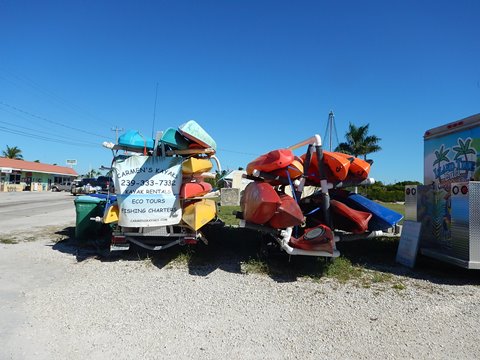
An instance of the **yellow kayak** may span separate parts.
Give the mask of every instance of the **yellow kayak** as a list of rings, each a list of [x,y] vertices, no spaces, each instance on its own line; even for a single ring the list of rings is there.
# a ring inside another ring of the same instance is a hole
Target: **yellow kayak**
[[[115,204],[113,205],[108,207],[108,208],[105,214],[104,213],[103,221],[106,225],[107,224],[115,222],[118,222],[119,218],[119,208],[117,204]]]
[[[212,169],[213,165],[210,159],[200,158],[191,157],[189,158],[183,162],[182,167],[182,173],[185,174],[201,173],[210,171]]]
[[[190,203],[183,209],[183,213],[182,220],[189,226],[196,231],[215,218],[216,214],[216,208],[215,201],[210,199],[203,199],[198,201]]]

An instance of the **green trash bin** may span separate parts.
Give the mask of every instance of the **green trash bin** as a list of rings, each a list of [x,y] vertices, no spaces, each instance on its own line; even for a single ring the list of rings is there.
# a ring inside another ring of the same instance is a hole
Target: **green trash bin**
[[[87,196],[80,196],[75,199],[76,219],[75,238],[79,241],[94,240],[100,235],[103,224],[90,219],[98,216],[103,217],[106,201],[97,197]]]

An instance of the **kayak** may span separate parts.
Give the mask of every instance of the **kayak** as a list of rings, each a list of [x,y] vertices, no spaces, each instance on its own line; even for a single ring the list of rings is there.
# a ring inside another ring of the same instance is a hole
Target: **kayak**
[[[284,168],[272,171],[271,174],[277,176],[288,179],[289,176],[291,180],[294,180],[302,176],[304,171],[303,162],[301,158],[296,156],[295,155],[294,159],[291,164]]]
[[[279,229],[284,228],[295,226],[302,224],[304,220],[304,216],[299,206],[295,200],[290,196],[282,192],[279,196],[281,202],[273,216],[268,223],[271,227]]]
[[[350,207],[354,209],[370,213],[372,214],[372,218],[369,220],[368,227],[369,231],[382,230],[386,230],[396,225],[404,216],[386,207],[359,194],[351,193],[344,190],[336,190],[330,192],[332,198],[340,201],[346,204]]]
[[[212,185],[206,182],[202,181],[196,181],[194,182],[184,182],[181,187],[180,192],[180,199],[184,199],[202,196],[212,191]]]
[[[290,165],[294,160],[294,155],[292,151],[288,149],[280,149],[278,150],[274,150],[260,156],[248,164],[246,170],[248,175],[252,175],[253,170],[257,170],[265,172],[270,172],[284,168]]]
[[[317,226],[312,228],[306,229],[303,235],[299,238],[291,237],[289,243],[290,241],[291,246],[297,248],[305,250],[316,251],[325,251],[329,253],[333,254],[334,250],[334,238],[332,230],[326,225],[321,224]]]
[[[191,157],[187,159],[182,163],[182,173],[185,174],[190,174],[207,172],[211,170],[213,166],[212,162],[207,158],[199,158]]]
[[[192,202],[184,207],[183,210],[182,220],[191,228],[196,231],[215,218],[216,214],[216,208],[215,201],[210,199],[202,199],[198,201]]]
[[[345,180],[348,174],[350,165],[350,160],[344,156],[338,154],[333,152],[323,151],[323,160],[326,178],[330,182],[337,182]],[[320,183],[320,177],[317,158],[314,152],[311,159],[310,165],[307,172],[307,179],[316,184]],[[302,159],[305,163],[306,154],[302,155]]]
[[[168,128],[164,133],[162,136],[161,141],[167,145],[174,149],[180,150],[184,150],[189,148],[189,142],[177,129],[173,128]]]
[[[212,148],[216,151],[216,143],[210,135],[194,120],[191,120],[181,125],[180,125],[178,129],[181,134],[190,140],[204,148]]]
[[[370,164],[370,163],[357,157],[347,154],[337,152],[338,155],[343,156],[351,161],[349,169],[349,174],[348,176],[354,179],[364,180],[368,177],[371,165]]]
[[[372,217],[372,214],[368,212],[353,209],[341,202],[336,200],[330,200],[330,207],[332,211],[333,216],[333,222],[336,229],[347,231],[356,234],[364,233],[368,229],[368,225],[369,221]]]
[[[247,185],[244,191],[241,201],[241,207],[244,220],[257,224],[265,224],[273,217],[279,206],[281,204],[280,197],[270,184],[262,182],[252,182]]]

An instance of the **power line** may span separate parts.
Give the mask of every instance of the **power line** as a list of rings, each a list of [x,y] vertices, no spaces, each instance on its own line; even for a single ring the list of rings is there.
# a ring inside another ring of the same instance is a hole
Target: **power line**
[[[3,126],[0,126],[0,130],[3,132],[9,133],[13,134],[27,137],[39,140],[50,141],[48,142],[53,142],[70,145],[88,147],[93,147],[93,145],[89,145],[72,141],[64,141],[47,137],[28,133],[18,130],[10,129]]]
[[[9,108],[34,118],[49,122],[50,123],[67,128],[73,130],[85,133],[89,135],[91,135],[99,137],[103,139],[108,138],[108,136],[98,134],[81,129],[60,123],[49,119],[29,112],[14,106],[6,103],[2,101],[0,101],[0,105],[2,105]]]
[[[37,133],[42,133],[46,134],[50,136],[56,137],[60,137],[60,136],[53,134],[52,134],[49,132],[31,128],[12,123],[0,120],[0,124],[1,123],[13,126],[16,128],[19,128],[36,132]],[[92,145],[98,146],[99,144],[92,142],[84,141],[80,141],[76,140],[73,142]],[[16,131],[16,129],[12,129],[10,130]],[[66,140],[62,140],[60,141],[64,141]]]
[[[105,124],[110,125],[105,121],[93,115],[63,98],[51,91],[44,88],[40,85],[27,77],[23,75],[23,77],[15,74],[11,71],[4,68],[4,67],[0,69],[10,74],[10,76],[20,81],[21,82],[13,81],[4,76],[0,76],[0,77],[7,81],[16,85],[20,84],[24,86],[27,85],[31,88],[37,91],[46,95],[57,102],[79,113],[86,115],[91,118],[98,122],[99,121]]]

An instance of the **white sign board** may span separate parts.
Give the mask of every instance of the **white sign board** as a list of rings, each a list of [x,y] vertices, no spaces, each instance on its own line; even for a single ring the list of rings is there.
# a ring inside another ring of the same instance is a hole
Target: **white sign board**
[[[126,158],[117,158],[112,165],[113,177],[119,208],[119,226],[145,227],[171,225],[178,224],[182,216],[182,210],[180,204],[179,195],[182,179],[181,158],[170,157],[166,158],[134,155]]]
[[[412,268],[414,267],[418,250],[419,244],[419,240],[421,228],[421,222],[408,221],[404,221],[404,222],[400,239],[397,251],[396,260],[399,263]]]
[[[6,173],[8,174],[12,173],[13,169],[11,168],[7,168],[3,167],[5,168],[0,168],[0,173]]]
[[[77,160],[75,159],[67,159],[66,162],[67,165],[73,165],[71,166],[77,165]]]

